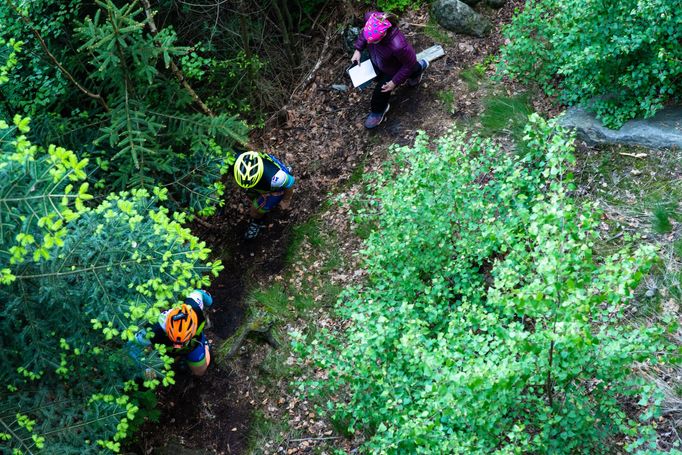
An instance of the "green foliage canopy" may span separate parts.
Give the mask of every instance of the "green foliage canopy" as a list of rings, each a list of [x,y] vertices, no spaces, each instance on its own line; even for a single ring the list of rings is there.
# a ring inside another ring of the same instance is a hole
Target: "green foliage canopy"
[[[92,208],[83,204],[92,198],[86,178],[88,159],[80,159],[71,151],[51,145],[44,150],[28,141],[29,120],[15,115],[13,126],[0,121],[0,301],[4,307],[0,324],[2,339],[0,379],[0,441],[16,453],[33,453],[43,448],[50,453],[70,454],[99,453],[105,448],[116,452],[139,408],[130,394],[142,384],[144,367],[156,369],[159,379],[143,381],[146,388],[174,382],[169,359],[161,346],[145,355],[140,366],[124,350],[125,342],[132,339],[139,327],[155,319],[187,290],[208,285],[207,271],[216,274],[222,267],[219,262],[207,262],[209,250],[183,226],[185,215],[172,215],[157,203],[168,198],[166,189],[142,190],[112,194]]]
[[[90,180],[96,184],[93,189],[106,191],[162,186],[168,189],[169,203],[178,208],[188,208],[202,214],[211,214],[221,202],[224,189],[221,179],[232,156],[231,146],[245,140],[246,126],[229,112],[213,114],[208,108],[203,109],[184,81],[177,64],[182,61],[194,74],[201,63],[199,56],[187,47],[178,45],[178,39],[172,27],[158,28],[139,2],[83,1],[58,2],[39,0],[21,5],[11,0],[0,5],[0,40],[27,41],[13,68],[6,75],[10,82],[0,87],[0,112],[6,120],[17,112],[31,116],[33,127],[28,137],[40,146],[57,143],[88,157],[95,163]],[[57,70],[58,63],[64,70]]]
[[[500,71],[523,82],[537,82],[549,95],[556,95],[568,105],[582,104],[595,111],[598,117],[609,127],[619,127],[626,121],[635,117],[651,117],[669,101],[678,98],[682,88],[682,10],[678,2],[663,0],[626,0],[622,1],[570,0],[531,0],[526,3],[522,12],[518,13],[504,33],[511,42],[502,48]]]
[[[605,441],[617,434],[629,436],[632,448],[651,442],[651,418],[657,414],[658,394],[631,371],[635,362],[656,363],[665,359],[668,350],[663,327],[631,325],[624,315],[635,288],[656,257],[651,246],[625,250],[599,261],[593,256],[592,243],[597,239],[598,213],[592,205],[576,202],[571,196],[572,141],[563,130],[533,114],[525,137],[527,153],[514,158],[489,141],[454,132],[439,140],[434,151],[424,133],[418,136],[413,147],[393,148],[395,164],[370,179],[373,196],[358,214],[379,224],[362,251],[368,275],[367,285],[347,289],[339,301],[348,328],[340,333],[321,332],[311,341],[295,340],[295,348],[325,371],[326,377],[301,385],[309,392],[327,399],[326,410],[341,427],[366,434],[365,450],[374,453],[612,453]],[[639,422],[630,418],[623,407],[623,397],[639,402]]]

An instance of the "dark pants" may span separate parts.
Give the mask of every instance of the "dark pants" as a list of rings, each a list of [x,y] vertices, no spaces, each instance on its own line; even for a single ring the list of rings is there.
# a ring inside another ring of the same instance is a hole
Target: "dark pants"
[[[377,74],[376,85],[374,89],[371,101],[371,113],[383,113],[388,105],[391,93],[392,92],[382,92],[382,86],[391,80],[393,76],[389,76],[378,70],[375,65],[375,71]],[[423,70],[418,61],[413,68],[412,72],[409,77],[410,79],[419,77]]]

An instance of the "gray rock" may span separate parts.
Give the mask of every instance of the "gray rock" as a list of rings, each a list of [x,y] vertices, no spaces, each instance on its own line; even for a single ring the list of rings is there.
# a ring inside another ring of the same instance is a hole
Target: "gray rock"
[[[463,52],[466,53],[471,53],[475,50],[473,46],[467,43],[463,43],[462,42],[458,43],[458,49]]]
[[[492,8],[498,9],[503,7],[505,5],[506,1],[507,0],[486,0],[487,5]]]
[[[348,86],[344,84],[332,84],[331,87],[331,89],[342,92],[344,92],[348,91]]]
[[[351,53],[354,49],[355,43],[358,37],[360,32],[360,28],[356,27],[347,27],[342,31],[344,48]]]
[[[576,130],[578,137],[591,144],[616,144],[642,146],[653,149],[664,149],[675,148],[682,149],[682,106],[665,108],[649,119],[643,119],[630,120],[623,125],[620,130],[614,130],[604,127],[600,121],[596,119],[594,115],[582,108],[569,108],[562,116],[559,122],[562,126]]]
[[[431,14],[441,26],[453,32],[482,37],[488,34],[491,29],[491,25],[489,21],[469,7],[468,5],[458,0],[437,0],[432,7]]]
[[[473,7],[481,1],[482,0],[460,0],[464,3],[465,3],[470,6]]]

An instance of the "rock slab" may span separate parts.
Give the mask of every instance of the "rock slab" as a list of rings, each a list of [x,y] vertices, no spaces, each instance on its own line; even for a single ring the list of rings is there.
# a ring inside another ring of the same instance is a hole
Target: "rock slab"
[[[473,7],[481,1],[482,0],[460,0],[463,2],[472,7]]]
[[[490,22],[482,16],[474,11],[471,7],[459,0],[437,0],[432,7],[431,14],[441,26],[453,32],[480,37],[486,36],[492,28]]]
[[[676,148],[682,150],[682,106],[666,107],[660,111],[652,118],[631,120],[625,123],[620,130],[614,130],[604,127],[600,121],[591,113],[582,108],[569,108],[561,117],[559,122],[562,126],[576,130],[578,137],[590,144],[614,144],[638,146],[654,149],[669,149]]]

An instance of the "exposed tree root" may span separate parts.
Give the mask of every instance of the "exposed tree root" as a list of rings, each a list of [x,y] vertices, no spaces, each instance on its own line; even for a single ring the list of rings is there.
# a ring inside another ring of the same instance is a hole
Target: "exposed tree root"
[[[236,356],[247,339],[252,338],[265,342],[276,349],[280,346],[273,334],[273,323],[262,318],[256,318],[242,326],[235,335],[221,344],[217,350],[217,357],[219,362],[223,362],[231,360]]]

